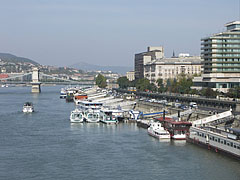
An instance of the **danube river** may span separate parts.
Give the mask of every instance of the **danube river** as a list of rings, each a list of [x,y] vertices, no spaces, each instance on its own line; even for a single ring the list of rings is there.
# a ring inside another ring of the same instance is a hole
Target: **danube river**
[[[65,100],[59,98],[60,89],[59,85],[54,87],[42,87],[42,94],[31,94],[31,87],[18,87],[0,88],[0,179],[5,180],[25,180],[29,179],[56,180],[78,180],[82,179],[91,180],[158,180],[179,180],[186,179],[203,180],[201,179],[218,180],[224,179],[240,180],[240,162],[235,160],[198,147],[194,145],[182,142],[161,142],[147,135],[146,129],[139,128],[134,124],[102,125],[104,124],[70,124],[69,119],[70,111],[74,109],[74,103],[65,103]],[[25,101],[33,102],[36,112],[29,114],[22,113],[22,107]]]

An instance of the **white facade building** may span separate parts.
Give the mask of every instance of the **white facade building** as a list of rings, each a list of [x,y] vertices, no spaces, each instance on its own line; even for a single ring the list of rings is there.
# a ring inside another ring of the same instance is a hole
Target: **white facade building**
[[[134,71],[130,71],[126,73],[126,76],[129,81],[131,81],[135,80],[135,72]]]
[[[162,79],[166,82],[167,79],[172,79],[177,78],[180,74],[184,74],[190,77],[194,75],[195,74],[200,74],[202,70],[202,67],[201,60],[200,56],[186,56],[184,57],[164,58],[155,60],[148,63],[144,65],[144,77],[148,79],[153,83],[155,83],[158,79]]]

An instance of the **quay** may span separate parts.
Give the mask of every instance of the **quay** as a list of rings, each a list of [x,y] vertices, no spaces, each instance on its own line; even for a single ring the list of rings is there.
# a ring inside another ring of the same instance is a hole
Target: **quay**
[[[137,96],[145,97],[147,98],[164,99],[171,102],[175,102],[177,101],[181,103],[185,103],[189,104],[191,102],[196,102],[199,106],[204,107],[211,107],[213,108],[226,110],[232,108],[234,112],[240,113],[240,102],[235,101],[227,100],[212,98],[208,98],[200,97],[192,95],[179,94],[171,93],[151,93],[134,91],[130,91],[122,89],[113,89],[117,91],[117,92],[130,94],[134,93]]]

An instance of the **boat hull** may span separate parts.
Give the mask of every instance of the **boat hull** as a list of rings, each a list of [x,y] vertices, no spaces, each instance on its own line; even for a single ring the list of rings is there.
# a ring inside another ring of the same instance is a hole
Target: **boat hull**
[[[186,140],[186,135],[184,134],[180,134],[182,135],[173,135],[171,138],[174,140]]]
[[[26,113],[30,113],[34,112],[34,109],[32,108],[23,108],[23,112]]]
[[[154,131],[148,130],[148,133],[149,135],[158,139],[169,139],[170,140],[171,136],[170,138],[170,134],[168,135],[158,135],[153,132]]]
[[[194,144],[198,146],[206,149],[213,152],[227,156],[235,159],[240,160],[240,155],[237,155],[232,153],[228,151],[226,151],[218,147],[215,147],[215,146],[204,143],[198,140],[187,137],[186,140],[189,144],[190,143]]]

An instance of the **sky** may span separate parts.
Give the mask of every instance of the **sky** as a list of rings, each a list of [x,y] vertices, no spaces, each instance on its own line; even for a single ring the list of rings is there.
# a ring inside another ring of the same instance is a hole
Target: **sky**
[[[97,65],[126,66],[134,66],[134,54],[146,51],[148,46],[163,46],[165,51],[165,57],[171,57],[174,50],[175,54],[184,53],[188,53],[192,55],[200,55],[200,48],[201,38],[220,32],[224,30],[224,24],[231,21],[239,20],[239,0],[0,0],[0,52],[13,54],[19,56],[29,58],[43,65],[64,66],[68,66],[80,62],[84,62]]]

